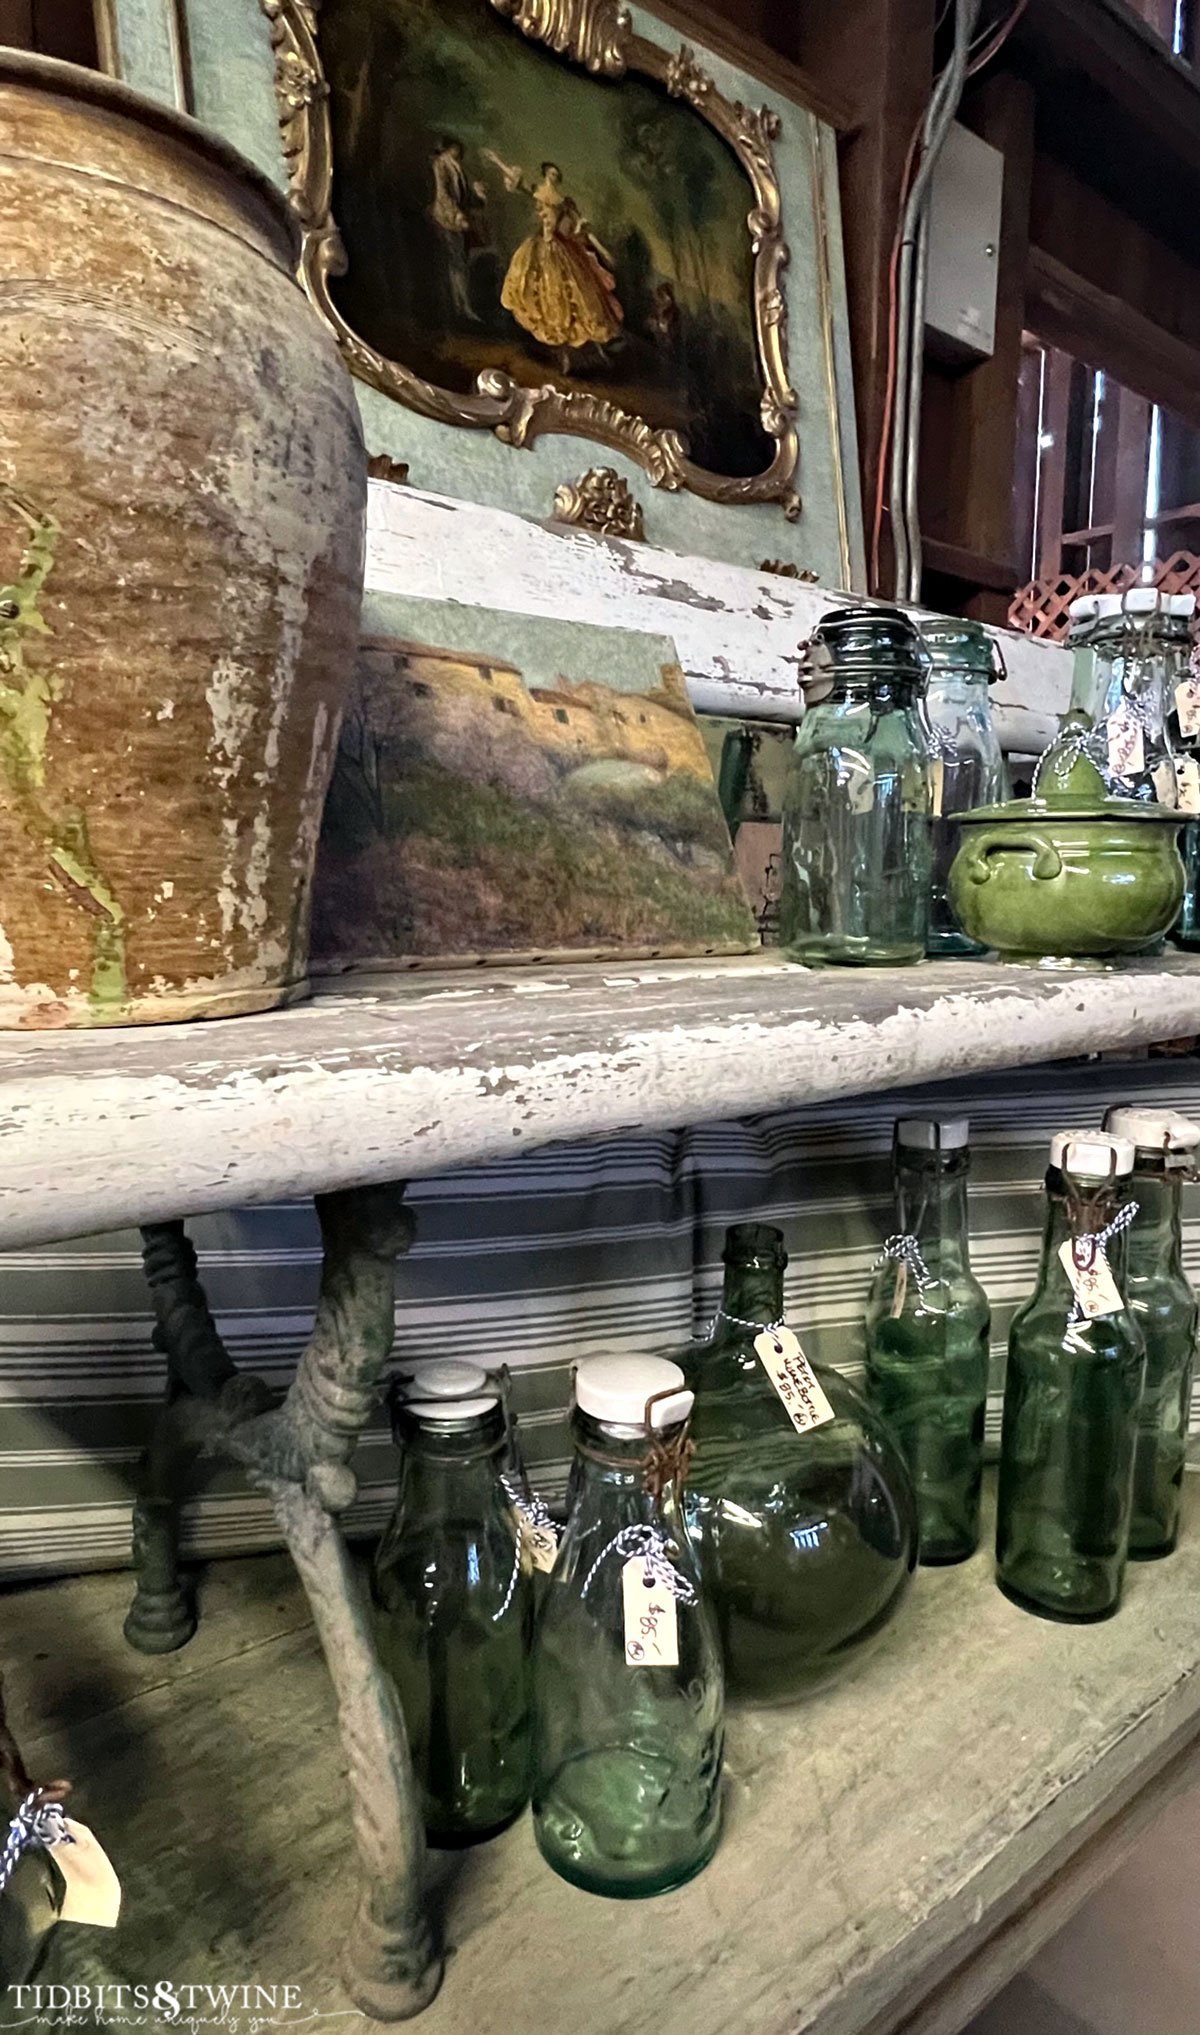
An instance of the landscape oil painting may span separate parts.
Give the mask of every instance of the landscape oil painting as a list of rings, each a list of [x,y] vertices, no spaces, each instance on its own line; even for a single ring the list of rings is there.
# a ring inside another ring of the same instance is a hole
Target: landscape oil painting
[[[486,0],[322,0],[318,22],[332,139],[334,212],[348,266],[329,286],[340,315],[371,348],[440,389],[468,396],[481,374],[496,370],[524,386],[599,396],[657,429],[680,433],[694,463],[725,476],[755,476],[770,465],[776,447],[762,425],[763,376],[754,317],[753,183],[732,147],[689,103],[646,76],[596,77],[523,36]]]
[[[705,746],[671,642],[651,635],[421,601],[388,601],[389,634],[364,637],[324,817],[314,892],[313,962],[321,970],[524,958],[733,953],[758,945],[753,916],[738,875]]]

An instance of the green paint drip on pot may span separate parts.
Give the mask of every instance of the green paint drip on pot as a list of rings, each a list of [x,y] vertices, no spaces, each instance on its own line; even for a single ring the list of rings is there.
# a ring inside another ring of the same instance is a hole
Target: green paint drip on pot
[[[97,1015],[113,1018],[128,1005],[125,941],[126,915],[92,856],[85,813],[72,808],[56,815],[44,799],[48,746],[53,707],[63,691],[61,680],[26,666],[25,639],[53,633],[40,610],[41,595],[53,568],[61,528],[51,515],[42,513],[10,489],[0,486],[0,499],[28,530],[17,581],[0,587],[0,774],[8,785],[28,833],[43,847],[52,878],[94,922],[90,1000]]]

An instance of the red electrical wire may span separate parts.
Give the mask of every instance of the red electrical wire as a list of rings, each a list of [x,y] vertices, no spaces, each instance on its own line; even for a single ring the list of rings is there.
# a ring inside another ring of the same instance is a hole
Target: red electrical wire
[[[922,111],[910,142],[901,179],[897,224],[889,262],[887,358],[883,419],[880,438],[871,550],[871,589],[878,594],[880,586],[880,550],[887,467],[894,416],[897,347],[898,271],[903,232],[903,215],[916,165],[920,136],[925,116]],[[971,78],[997,54],[1028,5],[1028,0],[1017,0],[1012,10],[984,47],[968,64],[964,77]]]

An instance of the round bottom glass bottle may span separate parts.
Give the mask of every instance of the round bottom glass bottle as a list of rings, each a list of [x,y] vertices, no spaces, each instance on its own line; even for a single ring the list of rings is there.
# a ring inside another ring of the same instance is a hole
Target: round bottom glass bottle
[[[719,1835],[723,1729],[723,1686],[720,1653],[678,1501],[686,1426],[693,1400],[677,1367],[660,1359],[590,1359],[577,1368],[572,1426],[575,1454],[568,1497],[568,1520],[538,1623],[534,1652],[535,1735],[534,1830],[542,1855],[559,1875],[586,1891],[618,1899],[665,1893],[691,1879],[711,1858]]]
[[[502,1830],[519,1815],[529,1798],[532,1750],[530,1663],[534,1602],[532,1582],[502,1476],[508,1440],[503,1412],[483,1370],[451,1360],[416,1365],[394,1400],[396,1435],[403,1454],[396,1510],[378,1548],[371,1576],[379,1653],[400,1695],[430,1843],[451,1848],[481,1842]]]

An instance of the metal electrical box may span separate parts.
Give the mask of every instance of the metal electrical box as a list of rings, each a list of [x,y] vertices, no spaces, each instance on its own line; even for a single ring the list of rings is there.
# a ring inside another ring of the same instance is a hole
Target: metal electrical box
[[[1004,167],[1004,155],[957,121],[951,127],[932,178],[929,220],[929,257],[925,315],[927,347],[933,354],[965,364],[993,353]]]

